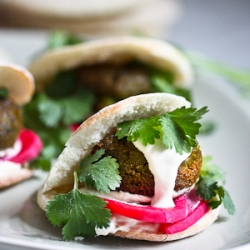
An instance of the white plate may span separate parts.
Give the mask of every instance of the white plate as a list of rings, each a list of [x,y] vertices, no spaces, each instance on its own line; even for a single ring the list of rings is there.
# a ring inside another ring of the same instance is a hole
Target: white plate
[[[52,227],[47,220],[43,211],[41,211],[36,203],[36,192],[46,176],[38,171],[31,179],[13,187],[0,191],[0,249],[23,249],[56,249],[60,250],[69,249],[164,249],[173,249],[177,250],[190,249],[199,249],[208,250],[233,248],[238,249],[250,249],[250,169],[249,165],[250,161],[249,147],[250,139],[250,115],[244,107],[246,107],[237,93],[233,91],[231,87],[221,81],[213,79],[203,79],[196,84],[194,93],[195,103],[198,108],[208,105],[210,112],[203,118],[210,119],[216,122],[217,128],[213,135],[200,137],[199,140],[203,151],[213,156],[214,161],[226,171],[227,182],[226,187],[233,199],[236,206],[236,213],[233,217],[228,215],[224,209],[222,210],[218,220],[210,227],[198,235],[178,241],[167,243],[155,243],[140,241],[136,241],[110,237],[99,237],[83,241],[63,242],[60,229]]]

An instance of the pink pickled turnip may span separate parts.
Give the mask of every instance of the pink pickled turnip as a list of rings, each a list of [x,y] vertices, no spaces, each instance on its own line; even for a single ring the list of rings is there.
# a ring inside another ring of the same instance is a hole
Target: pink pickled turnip
[[[119,214],[123,216],[146,222],[167,223],[175,222],[179,220],[184,219],[186,216],[186,196],[181,196],[177,198],[176,198],[174,202],[175,203],[175,207],[167,208],[162,208],[154,207],[147,205],[143,205],[131,204],[114,200],[106,199],[104,200],[108,202],[106,206],[112,213]]]
[[[199,205],[184,219],[180,221],[174,223],[168,224],[162,224],[160,227],[160,231],[161,231],[168,234],[172,234],[177,233],[183,231],[188,228],[194,224],[201,218],[209,211],[209,208],[205,201],[200,201]]]
[[[16,155],[8,159],[10,161],[17,163],[24,163],[32,159],[36,158],[39,154],[41,150],[43,145],[41,140],[39,136],[37,135],[32,131],[27,129],[23,129],[20,134],[19,139],[21,140],[22,146],[21,151]]]
[[[188,215],[192,213],[196,207],[198,207],[201,201],[199,196],[195,195],[195,190],[193,190],[188,193],[179,197],[174,200],[175,207],[167,208],[160,208],[151,206],[132,204],[109,199],[104,199],[108,202],[106,206],[112,213],[121,215],[130,218],[135,219],[140,221],[160,223],[173,223],[185,219]]]

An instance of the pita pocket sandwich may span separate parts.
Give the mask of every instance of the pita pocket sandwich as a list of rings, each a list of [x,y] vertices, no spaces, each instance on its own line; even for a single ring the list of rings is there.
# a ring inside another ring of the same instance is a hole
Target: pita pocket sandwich
[[[1,119],[0,124],[0,189],[17,183],[28,178],[32,175],[32,170],[28,168],[29,161],[37,157],[40,152],[42,147],[42,143],[40,139],[33,131],[23,128],[22,109],[22,105],[30,101],[34,91],[34,87],[35,87],[33,78],[29,71],[19,66],[12,64],[0,64],[0,115]]]
[[[189,102],[182,97],[171,94],[160,93],[144,94],[128,98],[104,108],[83,122],[67,141],[64,149],[53,166],[44,184],[38,192],[38,203],[45,212],[50,222],[55,226],[63,227],[62,232],[64,240],[82,239],[90,236],[111,235],[139,240],[156,241],[171,241],[197,234],[213,223],[217,218],[222,200],[226,198],[231,201],[229,195],[223,195],[216,189],[225,190],[219,184],[212,186],[210,182],[204,183],[207,178],[214,178],[213,170],[203,165],[202,151],[196,138],[199,132],[200,125],[198,121],[207,111],[206,106],[199,110],[190,106]],[[209,187],[215,192],[207,196],[205,191]],[[234,210],[233,204],[228,210],[232,214]]]
[[[104,107],[128,97],[140,94],[155,92],[168,92],[184,96],[189,100],[193,77],[193,72],[190,63],[182,53],[176,48],[170,44],[164,41],[152,38],[124,37],[114,37],[112,38],[91,40],[80,44],[63,47],[48,51],[32,63],[29,68],[35,80],[36,86],[36,93],[25,111],[29,117],[37,115],[36,121],[41,123],[36,127],[33,122],[26,121],[27,126],[36,131],[41,135],[43,141],[50,141],[51,135],[47,132],[49,127],[54,137],[59,138],[55,142],[60,142],[60,138],[65,137],[63,133],[73,124],[79,124],[87,118]],[[56,145],[56,150],[59,155],[58,148],[62,149],[65,141],[59,145]],[[38,131],[44,127],[43,131]]]

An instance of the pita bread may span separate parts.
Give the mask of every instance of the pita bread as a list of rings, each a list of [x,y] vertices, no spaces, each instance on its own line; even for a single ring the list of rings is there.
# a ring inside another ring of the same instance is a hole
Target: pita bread
[[[93,38],[123,35],[130,35],[136,31],[147,36],[166,38],[168,35],[173,25],[180,17],[183,10],[182,5],[179,0],[157,0],[153,1],[149,0],[119,0],[121,1],[107,0],[103,1],[99,0],[90,1],[74,0],[66,0],[62,1],[54,0],[39,1],[27,0],[0,0],[0,24],[6,27],[10,27],[14,28],[21,27],[51,30],[55,29],[60,30],[65,30],[81,34],[85,37]]]
[[[4,87],[8,89],[10,98],[18,105],[22,105],[29,102],[34,93],[35,87],[34,81],[33,77],[29,71],[22,67],[14,64],[6,64],[0,63],[0,87]]]
[[[13,185],[27,179],[32,176],[33,171],[27,168],[22,167],[18,164],[12,162],[8,162],[4,161],[0,163],[0,189],[3,188]]]
[[[58,72],[65,70],[73,69],[82,65],[90,65],[107,62],[117,64],[124,64],[134,60],[136,60],[142,63],[151,65],[164,71],[169,71],[173,73],[174,77],[174,84],[179,87],[188,88],[192,85],[193,77],[193,72],[189,62],[182,53],[173,46],[165,41],[151,38],[133,37],[112,37],[114,38],[99,39],[90,41],[77,45],[69,46],[56,50],[47,52],[31,64],[29,68],[35,79],[37,90],[41,91],[45,86],[49,84]]]
[[[31,98],[34,92],[34,88],[35,86],[33,77],[28,70],[17,65],[11,64],[6,64],[0,63],[0,87],[6,87],[9,91],[9,95],[12,100],[18,105],[22,105],[28,102]],[[0,188],[6,187],[15,184],[28,178],[32,175],[32,170],[22,167],[18,164],[12,162],[2,161],[0,163]]]
[[[89,18],[99,18],[111,15],[116,15],[135,7],[140,4],[141,4],[142,0],[118,0],[120,1],[112,0],[104,0],[106,1],[98,0],[87,1],[77,0],[60,0],[62,1],[54,0],[45,0],[41,1],[25,0],[2,0],[3,3],[15,9],[19,9],[20,11],[24,11],[38,15],[42,15],[46,17],[51,16],[56,17],[60,17],[74,19],[83,19],[85,20]]]
[[[218,217],[219,212],[221,207],[217,207],[219,208],[213,210],[211,209],[199,220],[194,224],[190,227],[185,230],[178,233],[171,234],[155,233],[150,232],[146,231],[137,230],[132,230],[127,232],[121,231],[117,231],[114,235],[114,236],[118,236],[123,238],[127,238],[139,240],[153,241],[156,242],[164,242],[177,240],[189,237],[199,233],[205,229],[213,223]]]
[[[73,186],[73,171],[79,167],[79,162],[90,153],[93,148],[109,131],[120,123],[127,120],[132,120],[144,117],[148,117],[168,112],[181,107],[190,107],[190,103],[181,97],[170,94],[157,93],[155,94],[147,94],[131,97],[112,105],[106,107],[85,121],[81,125],[71,136],[66,143],[66,146],[52,168],[44,184],[40,189],[38,193],[38,204],[44,211],[48,202],[53,199],[54,195],[67,192],[71,190]],[[170,241],[179,239],[196,234],[203,230],[215,221],[219,213],[219,209],[215,210],[209,210],[209,212],[197,222],[189,228],[179,233],[169,235],[165,234],[160,234],[155,232],[137,229],[134,229],[127,232],[118,231],[112,235],[116,236],[140,240],[155,241]]]

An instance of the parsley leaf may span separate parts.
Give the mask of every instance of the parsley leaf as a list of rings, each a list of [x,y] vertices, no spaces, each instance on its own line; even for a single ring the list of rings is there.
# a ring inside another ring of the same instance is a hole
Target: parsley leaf
[[[79,180],[85,183],[86,186],[94,188],[98,191],[107,193],[111,190],[115,190],[115,188],[120,187],[121,177],[118,170],[119,166],[115,158],[111,158],[110,156],[104,157],[103,158],[104,152],[103,148],[95,152],[95,154],[87,156],[81,161],[79,173]]]
[[[181,154],[184,152],[190,152],[191,148],[197,146],[196,136],[199,132],[199,128],[202,126],[197,122],[205,112],[208,112],[207,107],[198,110],[194,108],[188,108],[182,107],[171,112],[157,116],[152,117],[148,118],[143,118],[138,120],[132,121],[126,121],[118,125],[118,130],[116,136],[120,139],[126,137],[128,141],[135,141],[140,140],[145,147],[148,144],[154,144],[156,139],[161,138],[163,143],[166,147],[170,149],[174,146],[177,152]]]
[[[219,205],[223,204],[225,209],[226,209],[231,216],[235,213],[235,207],[231,198],[227,190],[224,189],[222,185],[219,184],[221,183],[225,183],[224,174],[220,168],[214,164],[211,163],[211,157],[204,157],[203,162],[202,168],[200,173],[199,180],[197,184],[197,188],[196,193],[202,197],[205,201],[207,201],[209,206],[213,209],[217,208]]]
[[[60,194],[55,196],[54,200],[50,201],[46,207],[46,214],[50,222],[55,226],[59,227],[63,226],[62,235],[63,233],[63,238],[67,241],[72,240],[78,236],[85,237],[96,236],[95,227],[99,228],[108,227],[110,222],[111,214],[109,210],[105,208],[106,203],[104,200],[93,195],[81,193],[78,189],[78,179],[76,171],[74,174],[74,187],[72,191],[66,194]]]

